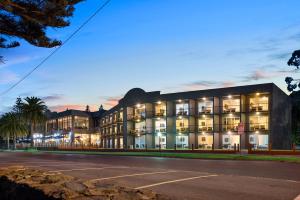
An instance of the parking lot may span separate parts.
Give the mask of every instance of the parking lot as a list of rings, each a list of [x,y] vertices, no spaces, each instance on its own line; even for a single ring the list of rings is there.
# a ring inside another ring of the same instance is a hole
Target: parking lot
[[[97,182],[114,183],[123,186],[140,189],[148,189],[171,196],[174,199],[289,199],[294,200],[300,193],[300,165],[291,163],[247,161],[202,160],[175,159],[167,158],[145,158],[141,157],[109,156],[76,155],[66,154],[62,155],[54,154],[4,153],[0,152],[0,167],[19,165],[46,170],[50,173],[60,173],[80,178],[85,181],[90,182]]]

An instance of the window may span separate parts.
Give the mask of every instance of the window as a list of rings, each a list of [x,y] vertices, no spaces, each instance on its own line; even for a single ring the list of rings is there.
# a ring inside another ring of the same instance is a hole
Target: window
[[[268,111],[269,97],[265,96],[257,96],[253,97],[250,97],[250,103],[249,107],[250,111],[255,112],[264,111]]]
[[[202,113],[208,114],[212,114],[213,112],[213,101],[207,100],[208,101],[201,100],[203,101],[198,102],[198,110],[200,114],[204,114]]]
[[[198,127],[199,131],[212,131],[213,129],[213,118],[208,118],[202,117],[204,118],[200,118],[198,121],[199,126]]]
[[[254,115],[249,117],[250,125],[250,129],[251,131],[268,130],[268,125],[269,117],[267,116],[263,116],[265,115],[257,114],[259,115]]]
[[[228,117],[224,117],[223,120],[223,130],[226,131],[236,131],[238,130],[238,126],[240,122],[240,118],[238,117],[230,116]]]
[[[223,112],[225,113],[229,113],[240,112],[240,100],[239,98],[233,99],[229,98],[227,99],[223,99]]]
[[[162,117],[166,115],[166,104],[164,102],[160,102],[156,104],[155,105],[155,116],[160,117]]]
[[[189,113],[189,108],[188,103],[179,103],[177,104],[176,105],[176,115],[188,115]]]

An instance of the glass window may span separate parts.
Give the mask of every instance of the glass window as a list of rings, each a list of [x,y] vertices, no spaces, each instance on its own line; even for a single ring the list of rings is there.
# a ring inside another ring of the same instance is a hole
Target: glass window
[[[223,149],[234,149],[234,145],[236,145],[240,144],[240,135],[234,135],[228,134],[224,134],[222,137],[222,145]]]
[[[155,132],[158,133],[165,133],[166,131],[166,120],[164,119],[159,119],[161,120],[156,120],[155,123]]]
[[[238,131],[238,126],[240,122],[240,118],[239,117],[229,116],[227,117],[223,117],[223,131]]]
[[[177,103],[176,106],[176,115],[188,115],[189,113],[189,108],[188,103]]]
[[[86,117],[75,116],[74,119],[74,127],[78,129],[84,129],[89,128],[89,119]]]
[[[213,114],[211,113],[213,113],[213,101],[207,100],[203,100],[199,102],[198,103],[198,109],[199,113]]]
[[[176,131],[179,133],[183,133],[188,132],[189,123],[188,119],[184,118],[182,119],[177,119],[176,122]]]
[[[199,135],[198,138],[198,148],[203,149],[212,149],[213,143],[213,136],[211,135]]]
[[[178,136],[176,136],[176,147],[179,148],[187,148],[189,147],[188,142],[188,136],[180,135]]]
[[[155,116],[161,117],[166,115],[166,104],[163,102],[158,102],[160,103],[156,103],[155,106]]]
[[[144,149],[145,147],[145,135],[141,135],[143,136],[139,136],[135,137],[135,148],[140,149]]]
[[[199,118],[198,121],[198,127],[199,131],[212,131],[213,129],[213,118],[209,118],[203,117],[201,118]]]
[[[267,149],[267,147],[268,149],[269,139],[268,135],[264,134],[252,134],[250,135],[249,136],[249,143],[252,144],[254,149]]]
[[[257,96],[253,97],[250,97],[250,111],[268,111],[269,97],[265,96]]]
[[[240,112],[240,99],[238,98],[229,98],[227,99],[223,99],[223,112],[228,113]]]
[[[267,116],[261,115],[258,113],[257,115],[253,115],[249,117],[250,125],[250,129],[251,131],[268,130],[268,125],[269,117]]]

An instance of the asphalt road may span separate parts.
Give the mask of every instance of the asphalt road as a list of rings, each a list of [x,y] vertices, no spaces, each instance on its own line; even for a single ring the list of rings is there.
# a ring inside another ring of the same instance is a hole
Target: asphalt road
[[[48,170],[53,172],[67,174],[86,180],[120,184],[127,187],[138,188],[143,188],[153,190],[159,193],[166,194],[175,199],[187,199],[191,200],[196,199],[214,200],[221,199],[241,199],[245,200],[250,199],[258,199],[269,200],[274,199],[295,200],[300,193],[300,164],[279,162],[259,161],[198,160],[194,159],[153,158],[145,157],[135,157],[96,155],[49,154],[11,153],[0,152],[0,167],[19,165]]]

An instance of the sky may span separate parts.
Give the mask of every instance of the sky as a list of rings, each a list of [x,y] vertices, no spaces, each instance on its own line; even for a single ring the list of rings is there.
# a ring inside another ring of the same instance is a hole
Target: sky
[[[87,104],[93,110],[97,110],[102,103],[107,110],[114,105],[130,88],[139,87],[147,91],[159,91],[165,93],[205,89],[273,82],[288,94],[284,78],[288,76],[299,77],[298,72],[286,64],[293,51],[300,48],[300,25],[299,0],[149,0],[112,0],[107,6],[53,56],[23,82],[7,94],[0,96],[0,113],[9,111],[14,103],[17,97],[37,96],[44,100],[49,108],[53,111],[61,111],[67,109],[84,109]],[[21,47],[8,49],[0,49],[0,53],[5,59],[5,64],[0,64],[0,94],[7,89],[21,78],[39,63],[55,49],[35,48],[22,40]],[[48,30],[49,36],[63,41],[79,27],[105,0],[86,0],[76,6],[74,16],[70,19],[71,25],[65,28]]]

